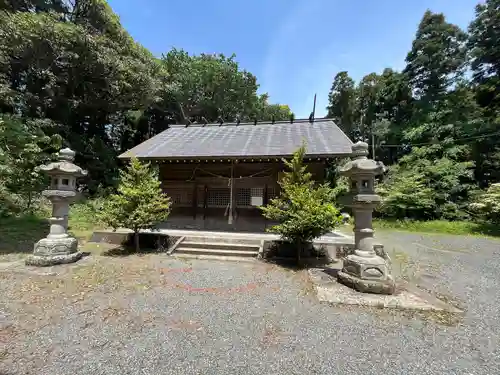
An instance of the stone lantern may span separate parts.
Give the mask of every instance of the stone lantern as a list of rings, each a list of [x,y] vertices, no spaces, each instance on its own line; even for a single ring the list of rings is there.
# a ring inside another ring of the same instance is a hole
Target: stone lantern
[[[26,259],[26,265],[43,266],[48,266],[75,262],[81,258],[83,254],[78,251],[78,242],[76,238],[72,237],[67,233],[68,223],[69,205],[73,202],[76,197],[76,182],[77,178],[87,175],[88,173],[73,163],[75,152],[67,148],[60,150],[58,157],[58,161],[43,165],[37,168],[47,173],[50,177],[50,185],[49,189],[43,191],[42,195],[48,198],[52,204],[52,217],[49,219],[50,223],[50,231],[47,237],[42,239],[35,244],[34,249],[34,253]]]
[[[383,294],[393,294],[395,290],[395,283],[389,272],[389,267],[385,259],[376,254],[374,247],[374,233],[372,225],[372,214],[375,207],[379,204],[381,199],[374,190],[375,176],[383,174],[384,165],[368,158],[368,145],[364,142],[358,142],[352,146],[352,153],[353,159],[340,169],[340,174],[349,177],[351,183],[350,192],[344,197],[347,206],[352,208],[354,219],[354,252],[344,259],[343,269],[338,274],[338,279],[345,284],[353,287],[360,292],[369,292]]]

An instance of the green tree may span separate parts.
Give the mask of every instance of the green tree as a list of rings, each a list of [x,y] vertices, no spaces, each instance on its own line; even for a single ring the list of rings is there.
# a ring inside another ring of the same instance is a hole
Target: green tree
[[[44,174],[39,172],[36,167],[52,159],[62,143],[59,135],[50,136],[46,134],[54,125],[49,121],[28,119],[24,121],[18,117],[3,115],[0,119],[0,182],[4,186],[3,194],[15,194],[21,198],[22,209],[30,210],[35,195],[45,187],[46,181]]]
[[[424,174],[418,174],[413,171],[408,171],[402,170],[396,165],[390,169],[389,175],[384,182],[378,186],[378,192],[382,198],[382,204],[377,208],[377,212],[388,218],[397,219],[415,218],[426,219],[432,218],[435,210],[435,202],[433,198],[433,191],[426,182]]]
[[[356,94],[354,81],[345,70],[336,74],[329,93],[327,111],[327,117],[332,118],[336,123],[352,141],[358,136],[358,124],[356,124],[355,116]]]
[[[437,14],[427,11],[419,25],[412,48],[407,57],[407,65],[404,71],[405,78],[400,83],[408,82],[409,94],[410,109],[402,107],[404,115],[398,129],[389,121],[388,134],[397,130],[394,138],[402,146],[398,158],[398,166],[392,168],[386,181],[381,186],[386,200],[380,209],[383,214],[395,217],[401,216],[422,219],[462,219],[467,217],[467,202],[474,187],[472,176],[474,164],[471,160],[471,148],[469,143],[457,141],[475,134],[478,112],[469,86],[462,77],[466,55],[465,44],[466,34],[455,25],[447,23],[443,14]],[[382,90],[382,96],[387,94]]]
[[[46,12],[50,11],[63,13],[68,11],[68,5],[66,1],[62,0],[0,0],[0,10],[5,10],[13,12],[17,11],[26,12]]]
[[[498,42],[500,39],[500,31],[498,27],[500,23],[500,0],[488,0],[477,5],[475,11],[475,18],[469,26],[469,34],[468,45],[470,52],[471,64],[471,68],[473,72],[473,80],[477,89],[478,100],[481,106],[488,108],[492,110],[500,108],[500,46]]]
[[[498,26],[500,22],[500,0],[486,0],[485,2],[477,5],[474,19],[469,26],[469,38],[468,43],[471,68],[473,75],[472,85],[476,99],[482,111],[481,118],[476,128],[478,134],[491,134],[497,132],[500,127],[500,33]],[[474,159],[476,164],[475,173],[480,186],[484,188],[491,183],[500,182],[500,139],[497,135],[473,140]]]
[[[356,115],[355,117],[358,121],[360,129],[361,137],[365,142],[371,142],[372,135],[374,135],[373,126],[377,120],[378,100],[380,87],[380,76],[375,73],[371,73],[363,77],[359,83],[357,88],[356,103]]]
[[[376,150],[376,159],[383,161],[386,165],[391,165],[397,162],[405,153],[404,149],[397,146],[404,144],[403,132],[408,125],[412,115],[413,103],[412,91],[406,75],[391,69],[385,69],[378,79],[378,86],[376,100],[375,119],[372,127],[374,135]]]
[[[274,119],[276,121],[284,121],[289,120],[293,115],[288,105],[274,104],[269,103],[269,94],[261,94],[257,99],[256,105],[254,110],[255,116],[259,121],[269,121]]]
[[[445,219],[454,220],[467,218],[467,204],[474,187],[472,177],[471,162],[460,163],[445,157],[429,159],[427,154],[433,147],[416,148],[408,155],[403,157],[397,166],[392,167],[388,177],[380,187],[381,194],[384,198],[384,203],[379,211],[392,217],[406,217],[416,219]]]
[[[120,178],[117,194],[113,194],[105,201],[101,215],[101,220],[107,225],[115,229],[122,227],[133,230],[136,251],[140,250],[139,237],[139,231],[143,229],[150,229],[167,219],[170,212],[171,202],[170,198],[163,193],[157,172],[149,163],[142,163],[138,160],[134,158],[130,161],[130,165],[124,170],[120,171]]]
[[[88,184],[90,191],[100,183],[110,184],[117,172],[116,156],[121,150],[114,149],[111,134],[129,135],[119,129],[126,127],[134,133],[133,124],[123,122],[122,117],[131,110],[147,108],[156,101],[158,74],[160,66],[151,54],[138,45],[123,31],[119,36],[103,26],[103,32],[80,20],[76,23],[61,20],[57,15],[50,13],[15,12],[11,13],[0,12],[0,111],[19,114],[23,117],[38,119],[49,119],[57,125],[54,131],[61,135],[64,139],[77,153],[77,163],[89,170]],[[94,1],[87,4],[87,10],[97,3],[92,15],[110,10]],[[109,15],[111,22],[117,21]],[[101,19],[106,19],[104,12]]]
[[[420,23],[412,47],[406,58],[407,65],[404,72],[407,76],[415,97],[411,119],[406,126],[403,132],[403,139],[410,143],[440,143],[450,145],[450,140],[457,136],[457,130],[450,118],[451,111],[455,110],[450,104],[450,94],[459,83],[465,66],[466,50],[465,45],[466,35],[458,26],[446,22],[444,15],[426,11]],[[435,155],[440,158],[443,155]]]
[[[463,72],[466,56],[466,34],[456,25],[446,22],[444,14],[434,13],[428,10],[424,15],[418,27],[415,39],[412,44],[412,48],[406,58],[407,65],[404,71],[408,76],[411,84],[421,102],[426,108],[442,97],[448,89]]]
[[[257,103],[256,91],[258,87],[255,76],[245,70],[241,70],[233,55],[228,57],[222,54],[211,54],[191,55],[185,51],[174,48],[162,57],[163,66],[168,74],[167,87],[164,93],[166,97],[166,103],[170,103],[171,109],[179,122],[202,121],[202,117],[209,122],[214,122],[221,118],[225,121],[234,121],[237,116],[243,119],[248,118],[254,110]]]
[[[304,145],[295,152],[291,161],[283,160],[288,169],[279,182],[281,189],[280,196],[274,199],[266,206],[262,208],[263,215],[268,219],[280,222],[268,230],[280,235],[282,239],[295,245],[297,249],[297,263],[301,264],[301,257],[306,245],[314,239],[331,231],[341,222],[341,216],[337,208],[332,204],[335,191],[326,184],[316,186],[303,161],[306,150]]]

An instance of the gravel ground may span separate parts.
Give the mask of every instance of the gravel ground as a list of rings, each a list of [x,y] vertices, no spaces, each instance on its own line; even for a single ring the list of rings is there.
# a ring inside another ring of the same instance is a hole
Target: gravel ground
[[[379,236],[392,256],[398,259],[394,272],[456,302],[468,311],[458,325],[441,325],[423,318],[395,312],[319,304],[313,297],[304,272],[294,272],[269,265],[195,260],[187,262],[160,255],[132,256],[117,258],[92,256],[75,265],[56,269],[57,275],[36,275],[0,271],[0,374],[74,375],[115,374],[351,374],[500,374],[500,242],[488,239],[383,232]]]

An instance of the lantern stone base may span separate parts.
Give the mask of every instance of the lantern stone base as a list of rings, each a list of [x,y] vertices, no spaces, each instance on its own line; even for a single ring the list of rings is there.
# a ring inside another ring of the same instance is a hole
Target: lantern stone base
[[[73,263],[81,259],[85,255],[81,252],[78,252],[66,255],[45,256],[41,256],[31,255],[26,258],[25,264],[29,266],[46,267],[63,264]]]
[[[83,257],[83,253],[78,251],[78,242],[76,238],[71,237],[56,238],[46,238],[42,239],[35,244],[33,255],[28,256],[24,263],[27,265],[43,267],[76,262]]]
[[[343,284],[363,293],[371,293],[380,294],[391,295],[395,293],[395,285],[394,281],[390,276],[385,280],[373,280],[361,279],[355,276],[339,271],[337,275],[339,281],[343,283]]]
[[[379,256],[375,255],[369,257],[350,254],[344,260],[343,270],[338,272],[337,277],[340,282],[355,289],[360,292],[367,293],[386,294],[390,295],[395,293],[395,282],[389,273],[389,269],[385,260]]]

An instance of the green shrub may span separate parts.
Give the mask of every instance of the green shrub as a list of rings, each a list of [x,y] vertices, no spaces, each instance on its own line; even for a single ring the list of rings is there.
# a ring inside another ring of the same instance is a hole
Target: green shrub
[[[100,219],[106,224],[115,229],[122,227],[133,230],[134,234],[136,251],[139,251],[139,238],[138,234],[141,229],[150,229],[159,223],[166,220],[170,212],[171,201],[162,191],[160,182],[157,175],[157,170],[153,169],[149,163],[142,163],[133,157],[128,167],[124,170],[120,171],[120,179],[117,193],[112,195],[107,198],[103,205]]]
[[[95,199],[86,199],[71,205],[70,211],[71,229],[74,230],[83,231],[88,230],[94,228],[100,224],[100,213],[104,204],[104,198],[97,198]]]
[[[478,216],[484,220],[489,221],[493,223],[500,223],[500,183],[496,183],[490,185],[488,189],[484,192],[477,195],[474,202],[469,205],[471,210],[478,214]]]
[[[458,162],[446,158],[442,158],[431,161],[417,157],[419,152],[412,153],[402,158],[400,164],[390,168],[389,173],[384,182],[377,189],[383,200],[377,212],[387,218],[426,220],[440,219],[453,220],[463,220],[468,218],[467,208],[473,187],[471,176],[470,163]]]
[[[280,196],[272,200],[268,206],[261,208],[265,217],[270,220],[280,222],[268,230],[279,234],[284,241],[297,245],[297,262],[300,263],[301,256],[306,243],[333,230],[341,221],[341,216],[338,210],[333,204],[335,193],[327,184],[316,186],[312,180],[311,174],[306,171],[306,166],[302,165],[306,147],[303,146],[295,152],[291,161],[283,160],[288,169],[279,182],[281,189]]]

